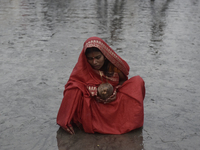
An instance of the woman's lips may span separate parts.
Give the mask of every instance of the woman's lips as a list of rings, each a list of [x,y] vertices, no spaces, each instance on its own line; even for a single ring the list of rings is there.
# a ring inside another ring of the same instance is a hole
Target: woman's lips
[[[95,69],[99,69],[99,65],[95,66],[92,67]]]

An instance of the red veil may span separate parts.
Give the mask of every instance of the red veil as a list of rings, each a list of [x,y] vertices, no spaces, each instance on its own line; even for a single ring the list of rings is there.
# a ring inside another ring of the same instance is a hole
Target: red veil
[[[83,49],[66,85],[65,86],[64,95],[58,114],[57,118],[57,122],[62,128],[66,129],[71,126],[72,121],[77,124],[81,124],[85,132],[90,133],[95,133],[95,132],[107,134],[120,134],[128,132],[139,127],[143,126],[143,120],[144,116],[143,107],[143,102],[145,94],[144,80],[140,76],[136,76],[131,78],[124,82],[122,86],[118,88],[116,100],[110,103],[105,104],[96,102],[95,97],[91,96],[89,91],[87,90],[87,86],[97,86],[102,83],[101,77],[98,72],[93,69],[87,61],[85,54],[85,50],[89,47],[95,47],[99,48],[106,58],[113,64],[122,72],[127,76],[129,72],[129,67],[127,63],[119,56],[101,39],[97,37],[91,37],[85,41]],[[114,87],[118,85],[118,81],[112,80],[107,80],[107,82],[111,83]]]

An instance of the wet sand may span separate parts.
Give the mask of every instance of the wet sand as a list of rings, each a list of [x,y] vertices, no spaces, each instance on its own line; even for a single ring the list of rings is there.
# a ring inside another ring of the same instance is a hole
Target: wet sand
[[[1,86],[0,95],[0,150],[55,150],[98,149],[105,150],[115,149],[158,150],[163,149],[184,150],[194,150],[199,149],[200,145],[199,141],[200,137],[200,112],[199,108],[200,102],[200,4],[200,0],[165,0],[161,1],[157,0],[152,1],[148,0],[141,1],[109,0],[96,1],[88,0],[81,2],[77,0],[54,0],[50,1],[46,0],[35,0],[31,1],[25,0],[0,0],[0,82]],[[90,36],[98,36],[102,38],[123,58],[127,61],[130,66],[130,76],[140,75],[144,80],[146,84],[146,96],[144,102],[145,115],[143,128],[121,135],[113,135],[87,134],[80,130],[75,128],[76,134],[72,136],[63,131],[56,123],[56,117],[63,95],[64,87],[82,49],[83,42]]]

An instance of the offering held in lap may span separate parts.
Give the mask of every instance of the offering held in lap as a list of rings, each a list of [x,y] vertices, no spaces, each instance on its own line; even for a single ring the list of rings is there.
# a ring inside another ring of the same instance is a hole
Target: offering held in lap
[[[105,100],[110,97],[113,93],[113,86],[109,83],[103,83],[101,84],[100,84],[97,90],[98,90],[98,95],[104,100]]]

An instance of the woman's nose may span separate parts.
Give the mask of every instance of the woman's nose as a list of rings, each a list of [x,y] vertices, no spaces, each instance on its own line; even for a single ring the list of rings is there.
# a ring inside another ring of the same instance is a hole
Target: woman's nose
[[[97,61],[94,57],[93,62],[93,64],[97,64]]]

